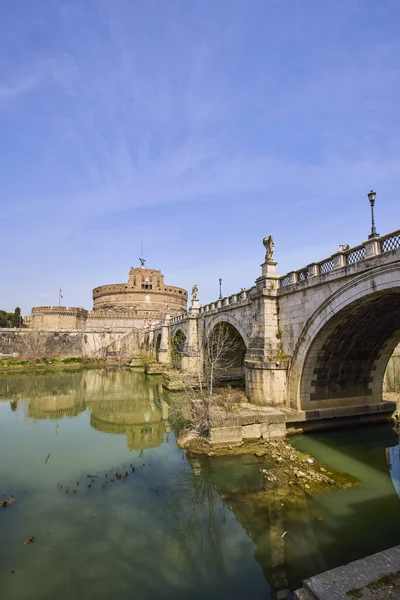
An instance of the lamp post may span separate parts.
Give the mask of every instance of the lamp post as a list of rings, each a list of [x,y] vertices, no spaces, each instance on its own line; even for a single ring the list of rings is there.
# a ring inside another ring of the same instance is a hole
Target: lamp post
[[[219,299],[222,299],[222,278],[219,278]]]
[[[376,231],[374,216],[374,206],[376,197],[376,193],[372,189],[368,194],[371,210],[371,233],[368,237],[368,239],[373,239],[371,238],[379,237],[379,235]]]

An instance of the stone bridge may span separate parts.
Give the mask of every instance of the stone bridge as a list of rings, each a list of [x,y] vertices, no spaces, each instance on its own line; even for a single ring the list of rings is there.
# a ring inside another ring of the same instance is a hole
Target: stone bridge
[[[148,342],[155,347],[158,363],[171,362],[171,343],[178,335],[183,347],[181,367],[185,371],[195,371],[201,363],[203,341],[219,323],[227,323],[230,331],[242,341],[237,363],[244,376],[246,393],[250,402],[260,405],[290,408],[310,416],[324,413],[328,416],[382,411],[387,406],[382,397],[382,385],[387,362],[400,340],[400,230],[386,235],[374,237],[355,247],[344,247],[328,258],[282,276],[276,274],[276,264],[270,256],[262,265],[262,273],[253,287],[202,306],[196,298],[187,312],[166,321],[148,331]]]

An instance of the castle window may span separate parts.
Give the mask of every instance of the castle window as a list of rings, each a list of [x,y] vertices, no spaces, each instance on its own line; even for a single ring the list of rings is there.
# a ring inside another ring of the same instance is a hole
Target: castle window
[[[133,279],[133,285],[136,286],[136,276],[134,276]]]
[[[151,290],[152,288],[152,284],[142,284],[141,287],[141,289]]]
[[[158,278],[157,281],[157,287],[160,287],[160,278]]]

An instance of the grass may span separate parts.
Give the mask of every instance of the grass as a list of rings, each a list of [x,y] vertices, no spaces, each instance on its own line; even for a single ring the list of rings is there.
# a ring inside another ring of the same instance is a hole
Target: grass
[[[102,366],[107,363],[103,359],[80,357],[67,357],[63,358],[55,357],[44,357],[36,359],[12,359],[8,358],[0,359],[0,373],[5,374],[11,374],[17,372],[30,371],[34,370],[36,372],[49,372],[57,369],[64,370],[69,369]]]

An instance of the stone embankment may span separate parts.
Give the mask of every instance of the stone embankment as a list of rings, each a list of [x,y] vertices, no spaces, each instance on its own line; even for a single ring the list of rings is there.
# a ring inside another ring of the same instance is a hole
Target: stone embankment
[[[132,357],[139,355],[139,332],[116,332],[106,331],[88,332],[73,330],[40,331],[29,329],[0,329],[0,355],[39,358],[44,357],[57,357],[61,358],[72,357],[119,357],[125,355]]]
[[[400,545],[392,548],[315,576],[304,581],[302,588],[294,592],[294,600],[387,600],[400,598]]]

